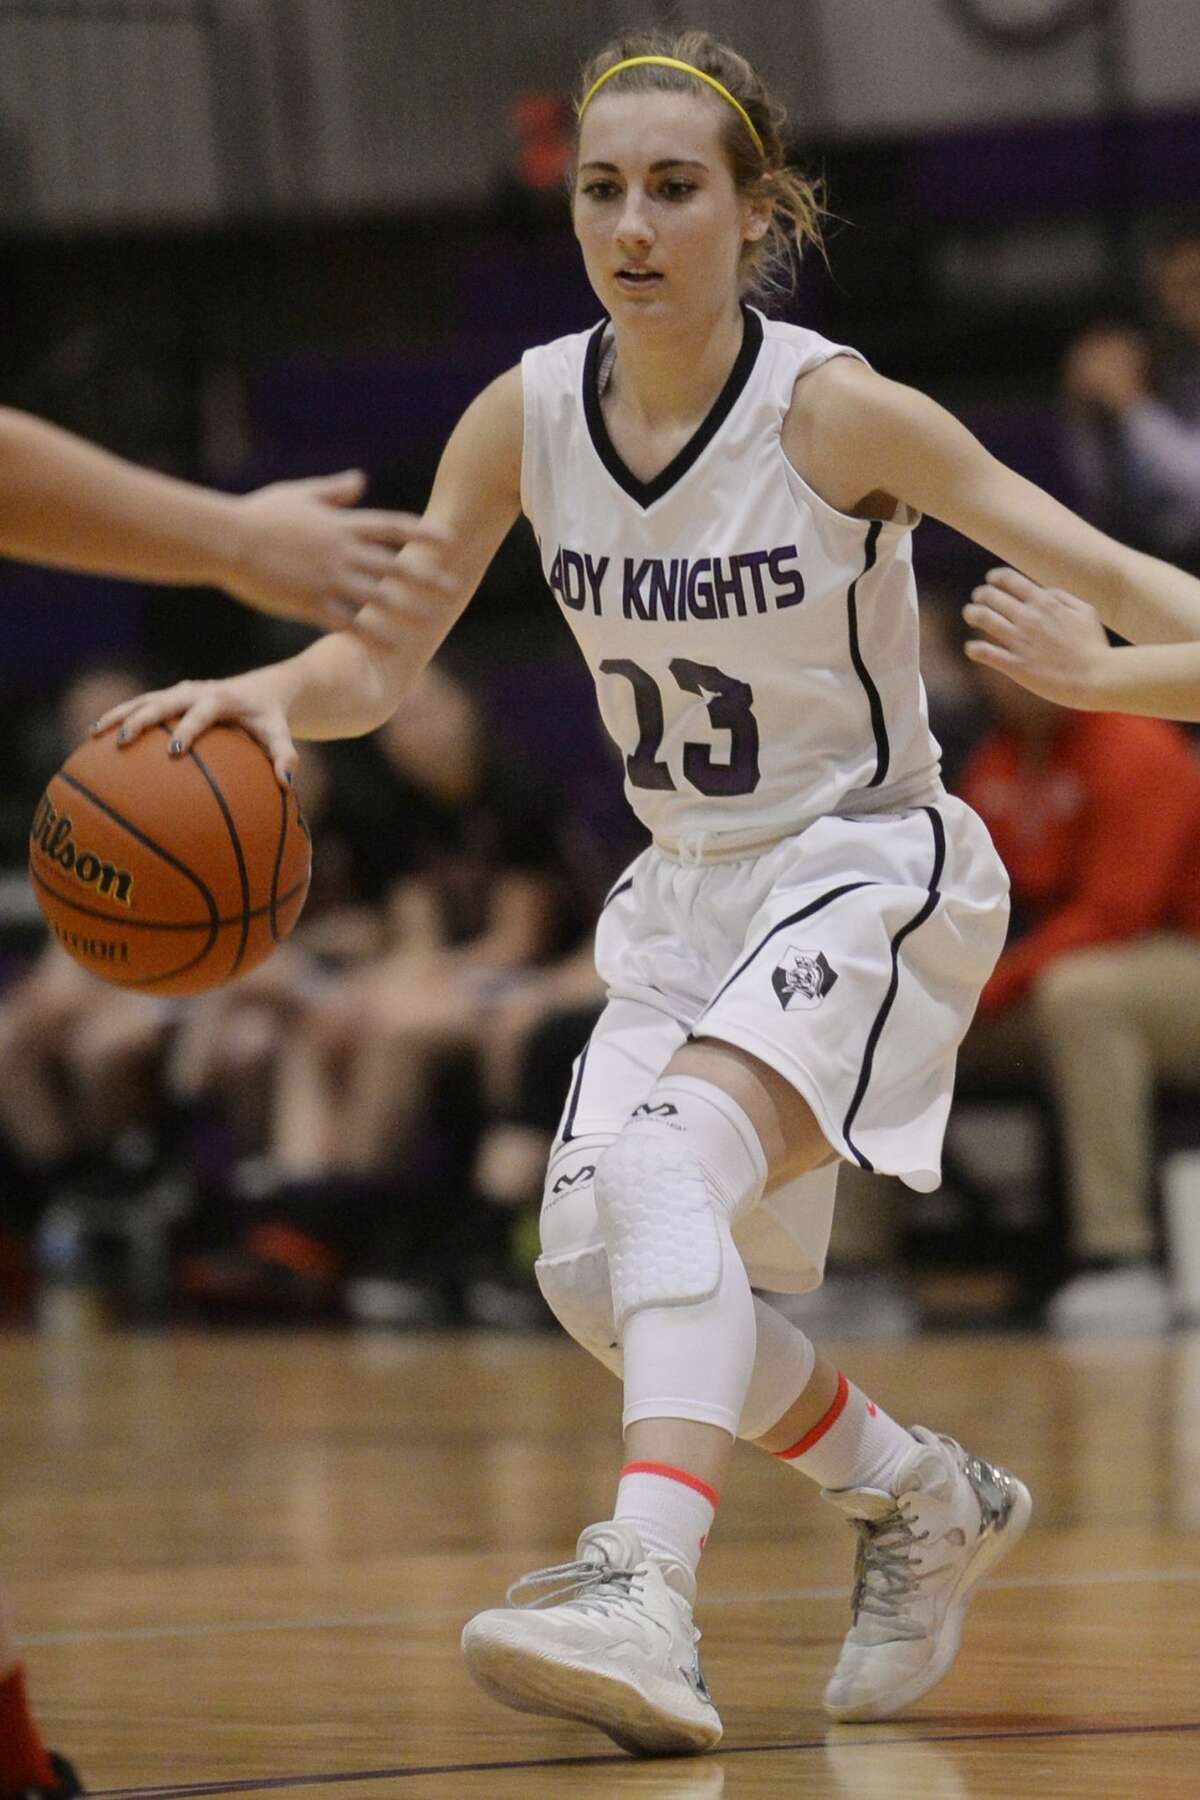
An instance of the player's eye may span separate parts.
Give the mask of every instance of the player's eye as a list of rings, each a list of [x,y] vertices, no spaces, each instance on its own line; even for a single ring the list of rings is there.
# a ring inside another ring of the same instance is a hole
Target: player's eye
[[[697,184],[684,178],[671,178],[662,184],[661,192],[669,200],[680,200],[685,199],[697,190]]]
[[[603,201],[613,198],[618,192],[616,184],[608,180],[595,180],[585,184],[582,189],[583,193],[594,200]]]

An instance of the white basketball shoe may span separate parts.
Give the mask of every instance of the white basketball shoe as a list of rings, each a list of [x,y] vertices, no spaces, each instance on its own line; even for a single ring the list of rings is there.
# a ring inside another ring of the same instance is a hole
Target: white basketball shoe
[[[644,1755],[692,1754],[712,1748],[722,1737],[722,1724],[702,1678],[697,1647],[700,1636],[692,1621],[695,1580],[684,1566],[647,1556],[635,1531],[624,1523],[605,1522],[586,1527],[578,1541],[575,1561],[525,1575],[507,1591],[508,1606],[479,1613],[464,1627],[462,1645],[469,1673],[494,1698],[518,1710],[573,1719],[598,1726],[626,1751]],[[515,1596],[537,1589],[549,1589],[540,1599],[522,1604]]]
[[[966,1611],[977,1585],[1019,1539],[1029,1520],[1032,1502],[1028,1490],[1014,1475],[967,1454],[954,1440],[913,1426],[914,1448],[901,1467],[891,1493],[870,1489],[824,1490],[823,1495],[852,1521],[859,1534],[852,1602],[853,1622],[824,1696],[825,1710],[837,1720],[860,1721],[892,1717],[929,1691],[949,1669],[958,1651]]]

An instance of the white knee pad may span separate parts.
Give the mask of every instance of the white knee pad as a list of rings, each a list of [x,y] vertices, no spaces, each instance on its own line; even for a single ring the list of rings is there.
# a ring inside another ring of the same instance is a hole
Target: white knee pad
[[[738,1104],[712,1083],[686,1076],[665,1076],[598,1160],[594,1177],[596,1206],[608,1255],[614,1315],[618,1336],[632,1312],[649,1307],[694,1305],[713,1297],[721,1283],[722,1241],[737,1214],[760,1197],[766,1176],[766,1158],[753,1126]]]
[[[610,1135],[577,1139],[557,1149],[547,1170],[540,1224],[542,1252],[535,1265],[535,1275],[546,1302],[567,1333],[615,1374],[621,1374],[622,1359],[614,1321],[607,1253],[597,1214],[594,1187],[596,1165],[613,1140]]]

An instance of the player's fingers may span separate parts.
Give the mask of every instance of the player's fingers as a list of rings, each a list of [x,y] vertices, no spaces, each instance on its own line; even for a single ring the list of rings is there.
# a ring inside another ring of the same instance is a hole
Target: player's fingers
[[[131,743],[149,728],[185,713],[198,697],[201,690],[198,683],[180,683],[171,688],[143,695],[126,704],[117,732],[116,741],[121,746]]]
[[[118,704],[107,710],[93,722],[90,729],[93,736],[98,736],[123,722],[138,704],[138,700],[132,699]]]

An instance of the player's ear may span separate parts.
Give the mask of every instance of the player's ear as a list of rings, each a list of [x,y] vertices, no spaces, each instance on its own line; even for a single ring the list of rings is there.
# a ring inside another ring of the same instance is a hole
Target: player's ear
[[[764,193],[747,195],[743,202],[743,242],[758,242],[765,236],[770,227],[774,211],[774,202],[771,196]]]

